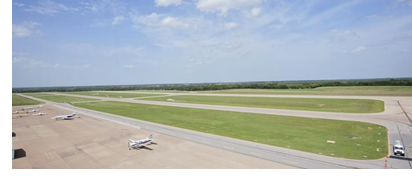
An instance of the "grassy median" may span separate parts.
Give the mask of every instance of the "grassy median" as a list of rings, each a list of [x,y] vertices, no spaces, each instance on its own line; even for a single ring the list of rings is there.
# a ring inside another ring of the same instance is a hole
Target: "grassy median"
[[[136,98],[143,97],[156,96],[167,95],[165,94],[153,94],[135,93],[123,93],[119,91],[120,92],[102,92],[86,91],[82,91],[80,92],[68,92],[68,94],[80,95],[95,96],[102,97],[119,98]]]
[[[161,106],[119,102],[105,102],[96,102],[75,104],[75,106],[147,121],[186,129],[255,142],[329,156],[353,159],[376,159],[386,157],[388,150],[386,128],[379,125],[367,123],[335,120],[269,115],[211,110]],[[335,144],[326,143],[327,140],[334,140]]]
[[[74,102],[91,101],[95,101],[99,99],[97,99],[85,98],[69,96],[58,95],[46,94],[26,94],[26,95],[34,97],[41,99],[42,99],[59,103],[69,103]]]
[[[238,106],[251,107],[268,108],[279,109],[302,110],[313,111],[332,112],[355,113],[376,113],[384,111],[384,102],[377,100],[351,99],[333,99],[311,98],[281,98],[259,97],[246,97],[202,96],[188,96],[183,95],[181,96],[161,97],[155,98],[149,98],[144,100],[162,101],[166,102],[167,99],[171,99],[176,100],[173,102],[216,105]]]
[[[227,94],[252,94],[275,95],[340,95],[363,96],[412,96],[412,86],[350,86],[346,87],[321,87],[313,89],[283,89],[285,90],[279,89],[238,89],[215,91],[208,91],[198,92],[201,93]]]
[[[13,94],[12,95],[12,106],[19,106],[30,105],[34,105],[43,104],[43,102],[36,101],[28,98]]]

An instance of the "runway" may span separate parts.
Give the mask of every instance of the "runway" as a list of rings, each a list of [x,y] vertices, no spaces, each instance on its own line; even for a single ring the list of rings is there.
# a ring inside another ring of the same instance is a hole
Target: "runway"
[[[151,123],[144,121],[132,119],[114,115],[79,108],[66,104],[62,104],[50,102],[41,99],[25,96],[36,100],[43,101],[58,107],[79,112],[88,115],[102,118],[102,119],[120,123],[168,135],[211,146],[272,161],[300,168],[385,168],[385,159],[375,160],[351,160],[320,155],[271,146],[245,141],[203,133]],[[370,99],[377,99],[385,101],[385,112],[380,113],[368,114],[327,113],[323,112],[284,110],[259,108],[208,105],[160,102],[129,99],[122,99],[99,97],[92,97],[96,99],[146,104],[192,108],[255,113],[308,117],[345,120],[367,122],[387,126],[389,139],[391,143],[400,139],[408,151],[406,153],[406,157],[412,157],[412,130],[410,122],[406,115],[411,112],[410,107],[410,97],[376,97]],[[387,168],[411,168],[410,161],[391,158],[387,160]],[[91,96],[72,95],[57,93],[53,94],[81,97],[89,97]],[[354,100],[357,97],[349,97]],[[334,95],[333,98],[339,98]],[[332,97],[323,97],[327,99]]]

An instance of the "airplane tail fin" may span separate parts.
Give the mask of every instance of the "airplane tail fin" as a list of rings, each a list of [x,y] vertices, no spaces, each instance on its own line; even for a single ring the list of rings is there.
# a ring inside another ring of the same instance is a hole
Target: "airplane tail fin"
[[[152,133],[149,137],[150,140],[153,140],[153,135]]]

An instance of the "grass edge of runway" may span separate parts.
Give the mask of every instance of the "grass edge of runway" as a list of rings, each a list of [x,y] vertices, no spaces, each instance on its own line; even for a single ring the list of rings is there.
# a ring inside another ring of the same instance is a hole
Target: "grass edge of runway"
[[[271,115],[200,109],[149,105],[121,102],[106,101],[104,102],[95,102],[74,104],[74,106],[118,115],[122,116],[170,126],[223,136],[296,150],[335,157],[364,160],[377,159],[385,157],[388,153],[387,130],[384,126],[369,123],[337,120]],[[336,142],[335,144],[330,144],[325,141],[332,140]]]
[[[376,113],[383,112],[385,108],[384,102],[380,100],[358,99],[340,99],[318,98],[296,98],[274,97],[243,97],[221,96],[205,96],[183,95],[175,95],[176,96],[146,98],[145,100],[167,102],[167,99],[173,99],[175,103],[189,103],[196,104],[219,105],[243,107],[269,108],[274,109],[299,110],[308,111],[329,112],[352,113]]]
[[[38,101],[24,97],[19,95],[13,94],[12,95],[12,106],[19,106],[32,105],[36,105],[43,104],[43,102]]]
[[[51,94],[33,93],[27,93],[23,94],[25,95],[37,98],[46,100],[51,101],[58,103],[66,103],[77,102],[88,101],[92,101],[101,100],[99,99],[93,99],[93,97],[89,98],[75,97],[71,96],[57,95]]]

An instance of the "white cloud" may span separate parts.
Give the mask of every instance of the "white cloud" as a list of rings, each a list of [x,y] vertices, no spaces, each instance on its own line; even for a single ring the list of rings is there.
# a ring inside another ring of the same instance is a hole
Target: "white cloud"
[[[258,16],[260,14],[261,10],[261,8],[253,8],[253,10],[252,8],[250,12],[252,16]]]
[[[85,64],[84,63],[83,68],[87,68],[91,66],[89,64]]]
[[[146,26],[161,27],[180,27],[187,28],[190,26],[189,23],[184,22],[175,17],[167,16],[166,18],[165,15],[164,15],[153,13],[152,14],[145,16],[144,15],[130,14],[131,18],[131,19],[136,25],[140,25],[142,24]]]
[[[34,22],[24,22],[20,24],[13,24],[12,27],[12,33],[13,37],[17,37],[19,38],[31,36],[31,35],[36,33],[40,33],[40,31],[35,31],[34,28],[36,26],[42,25],[40,23]]]
[[[129,68],[134,68],[136,66],[132,65],[125,65],[122,67]]]
[[[182,1],[183,0],[155,0],[156,6],[163,6],[176,5],[180,5]]]
[[[53,65],[49,63],[32,59],[27,58],[27,54],[23,53],[13,52],[12,55],[12,59],[13,67],[33,68],[48,68],[53,67]]]
[[[329,43],[338,43],[345,42],[352,39],[356,39],[359,38],[359,37],[356,32],[348,30],[343,31],[341,30],[333,29],[335,30],[332,30],[328,38],[329,39]]]
[[[113,25],[117,25],[122,23],[126,18],[124,16],[118,15],[120,16],[116,16],[113,20],[111,24]]]
[[[238,26],[238,24],[234,22],[226,22],[222,25],[224,26],[224,30],[229,30],[234,28]]]
[[[356,54],[366,50],[366,47],[362,46],[360,46],[354,49],[349,53],[353,54]]]
[[[197,59],[193,58],[189,60],[189,64],[185,67],[190,68],[198,67],[200,66],[209,64],[213,62],[214,61],[209,60],[210,57],[208,56],[202,56],[201,58]]]
[[[22,3],[14,3],[12,4],[20,7],[23,7],[25,5]]]
[[[75,8],[67,7],[66,5],[58,3],[53,2],[53,1],[48,0],[46,1],[40,1],[38,6],[31,6],[24,10],[30,12],[35,12],[41,14],[53,15],[57,13],[59,13],[63,11],[76,11],[79,9]]]
[[[397,0],[397,3],[406,5],[411,6],[412,6],[412,0]]]
[[[165,18],[160,22],[160,25],[164,26],[179,27],[187,27],[190,26],[186,23],[184,23],[180,21],[177,18],[171,17],[170,16]]]
[[[261,3],[264,0],[199,0],[196,5],[197,9],[204,12],[219,12],[220,15],[225,16],[226,16],[229,11],[233,9],[238,10],[242,8]]]
[[[83,1],[79,2],[80,6],[82,7],[78,8],[84,13],[90,13],[88,12],[97,13],[111,13],[114,15],[118,15],[125,14],[128,7],[127,6],[124,2],[117,0],[101,0],[97,1]]]

